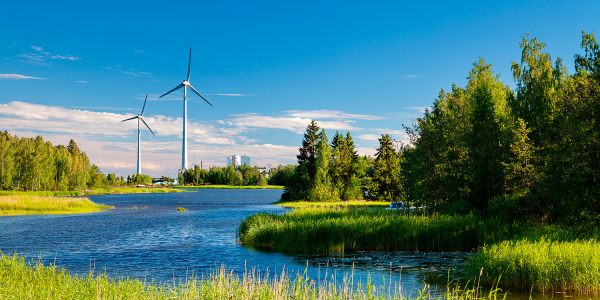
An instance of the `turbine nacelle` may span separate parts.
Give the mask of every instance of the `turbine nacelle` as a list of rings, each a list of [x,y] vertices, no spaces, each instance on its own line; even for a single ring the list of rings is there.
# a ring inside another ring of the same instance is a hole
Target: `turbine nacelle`
[[[190,86],[189,82],[185,80],[184,79],[182,84],[185,86]]]

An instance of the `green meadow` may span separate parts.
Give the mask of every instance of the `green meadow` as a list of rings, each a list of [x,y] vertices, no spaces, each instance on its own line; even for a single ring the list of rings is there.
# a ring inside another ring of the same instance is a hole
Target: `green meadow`
[[[39,214],[68,214],[85,213],[98,212],[104,209],[109,209],[114,207],[96,204],[87,198],[71,197],[42,196],[25,194],[23,195],[6,195],[0,196],[0,215],[16,215]]]
[[[387,286],[375,286],[369,282],[355,284],[351,274],[344,277],[342,283],[336,284],[332,274],[322,281],[317,281],[302,274],[290,275],[286,272],[270,277],[266,274],[262,274],[254,269],[246,270],[241,276],[224,267],[214,269],[211,273],[199,276],[191,276],[185,280],[173,283],[149,282],[126,278],[113,279],[103,274],[73,275],[51,264],[45,265],[40,261],[30,261],[16,255],[9,256],[0,254],[0,298],[5,299],[241,299],[273,299],[277,300],[292,299],[306,300],[327,299],[358,299],[439,300],[494,300],[501,296],[496,289],[486,294],[480,294],[474,283],[459,291],[449,287],[446,293],[436,296],[430,294],[426,285],[421,291],[407,291],[417,296],[404,297],[401,283],[396,282]]]
[[[345,201],[323,202],[316,202],[304,201],[288,202],[282,201],[271,203],[272,204],[281,206],[286,207],[296,208],[309,207],[388,207],[390,204],[390,202],[382,201]]]

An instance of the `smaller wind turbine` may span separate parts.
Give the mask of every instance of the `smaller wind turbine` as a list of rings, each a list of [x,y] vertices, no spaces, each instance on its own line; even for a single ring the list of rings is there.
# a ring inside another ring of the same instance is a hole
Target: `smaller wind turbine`
[[[141,174],[141,148],[140,129],[140,119],[149,130],[155,136],[154,132],[151,130],[147,123],[143,120],[142,116],[144,111],[147,99],[147,94],[145,100],[143,107],[143,108],[140,114],[136,116],[122,121],[122,122],[135,119],[138,119],[138,149],[137,170],[137,174]]]

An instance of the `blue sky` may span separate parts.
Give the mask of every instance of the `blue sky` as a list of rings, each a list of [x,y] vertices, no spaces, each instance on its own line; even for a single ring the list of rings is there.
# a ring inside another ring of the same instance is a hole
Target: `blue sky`
[[[186,76],[189,47],[192,46],[191,84],[215,105],[210,107],[194,94],[188,98],[190,164],[223,165],[225,154],[248,154],[256,165],[294,163],[304,127],[312,117],[325,127],[330,139],[337,130],[351,132],[361,154],[374,154],[379,134],[389,133],[399,140],[404,139],[402,125],[421,115],[424,107],[430,106],[442,88],[448,90],[453,83],[463,87],[473,63],[483,57],[509,86],[515,86],[510,69],[511,61],[520,61],[519,41],[526,32],[544,42],[553,59],[561,56],[572,73],[574,54],[580,53],[581,31],[591,32],[600,29],[600,1],[561,1],[369,2],[339,1],[268,2],[230,1],[190,2],[24,2],[4,2],[0,28],[0,129],[24,136],[42,135],[56,144],[65,144],[72,137],[103,171],[124,175],[136,172],[136,122],[119,122],[140,112],[146,92],[150,97],[144,115],[157,136],[153,138],[146,130],[142,136],[143,172],[152,175],[175,174],[181,162],[182,93],[158,100],[158,96],[179,84]]]

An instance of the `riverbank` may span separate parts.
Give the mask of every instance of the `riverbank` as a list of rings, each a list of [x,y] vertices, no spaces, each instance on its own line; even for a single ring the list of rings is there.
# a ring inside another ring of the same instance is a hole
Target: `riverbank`
[[[195,186],[175,186],[175,188],[179,188],[200,189],[284,189],[284,186],[277,186],[273,185],[265,186],[244,186],[224,185],[199,185]]]
[[[40,214],[74,214],[98,212],[105,209],[109,209],[114,207],[97,204],[86,198],[61,197],[49,196],[25,195],[4,195],[0,197],[0,215],[17,215]]]
[[[533,234],[533,228],[524,223],[507,223],[494,220],[486,220],[473,216],[426,216],[406,211],[349,207],[345,209],[319,208],[300,208],[283,214],[273,213],[260,213],[252,215],[241,222],[238,232],[239,242],[264,250],[288,253],[323,253],[365,251],[460,251],[465,252],[476,251],[479,246],[503,240],[515,238],[527,233]]]
[[[113,188],[103,188],[91,190],[81,191],[0,191],[0,196],[5,195],[19,195],[42,196],[54,196],[58,197],[71,196],[97,195],[110,194],[122,194],[145,193],[167,193],[188,192],[192,192],[174,188],[147,188],[125,187],[117,187]]]
[[[390,202],[378,201],[374,201],[357,200],[353,201],[349,201],[327,202],[311,202],[307,201],[289,202],[285,202],[279,201],[270,204],[286,207],[293,208],[299,208],[322,207],[326,208],[347,207],[380,207],[382,208],[390,206]]]
[[[5,299],[266,299],[398,299],[407,300],[430,299],[438,300],[451,299],[471,300],[478,292],[473,284],[456,293],[450,286],[447,293],[437,296],[431,296],[426,286],[418,296],[404,297],[400,281],[388,286],[375,286],[368,282],[353,287],[354,279],[349,275],[342,285],[326,280],[318,281],[301,274],[289,275],[284,272],[273,277],[262,274],[254,269],[247,269],[242,275],[237,275],[231,270],[222,267],[200,277],[191,275],[185,281],[176,283],[165,283],[147,282],[134,279],[112,279],[104,274],[72,275],[61,268],[51,265],[44,265],[39,261],[28,261],[16,255],[8,256],[1,254],[0,259],[0,298]],[[480,294],[477,300],[491,300],[501,296],[497,290],[487,294]]]

